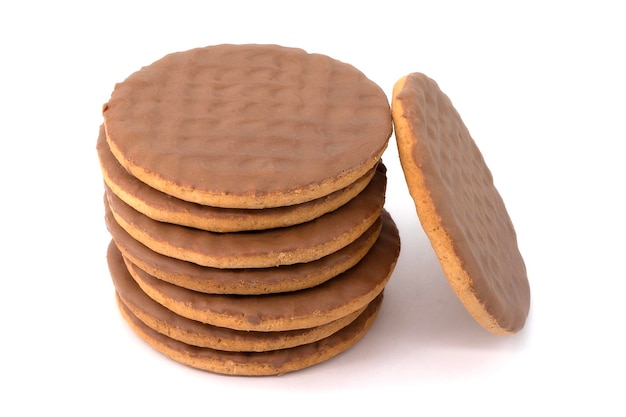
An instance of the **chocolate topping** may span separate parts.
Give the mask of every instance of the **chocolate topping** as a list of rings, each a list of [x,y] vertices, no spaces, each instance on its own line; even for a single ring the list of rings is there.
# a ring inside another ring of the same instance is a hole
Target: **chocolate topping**
[[[391,133],[391,119],[387,97],[382,89],[354,67],[320,54],[309,54],[302,50],[272,45],[218,45],[170,54],[136,72],[117,85],[103,110],[107,139],[113,153],[124,168],[154,188],[182,199],[218,207],[261,208],[296,204],[317,198],[347,186],[376,165],[386,147]]]
[[[440,90],[436,82],[422,74],[414,73],[399,81],[394,89],[393,116],[402,165],[422,224],[431,241],[452,286],[468,309],[483,326],[495,333],[512,333],[522,328],[529,311],[530,294],[525,265],[517,245],[517,237],[503,201],[493,182],[493,178],[479,150],[449,98]]]
[[[309,222],[289,227],[256,232],[217,233],[170,224],[155,221],[133,209],[118,198],[111,191],[106,192],[107,199],[116,220],[129,234],[156,252],[179,259],[197,263],[206,266],[226,268],[268,267],[313,261],[341,249],[354,241],[372,225],[382,212],[385,198],[386,176],[383,169],[379,169],[369,184],[360,194],[338,209]]]
[[[139,285],[149,296],[178,314],[198,321],[239,330],[284,331],[321,325],[345,316],[369,303],[381,292],[388,281],[397,261],[400,249],[400,240],[397,228],[390,215],[385,211],[383,219],[383,228],[376,243],[364,258],[354,267],[338,276],[310,289],[287,293],[252,296],[239,296],[206,294],[193,291],[176,286],[153,277],[128,262],[128,270]]]
[[[114,194],[136,210],[155,220],[217,232],[232,232],[258,230],[290,226],[312,220],[343,205],[363,190],[371,180],[378,168],[373,168],[360,178],[348,186],[323,197],[304,203],[280,207],[261,209],[245,209],[212,207],[182,200],[159,191],[149,186],[128,173],[113,156],[106,141],[103,127],[101,127],[97,143],[97,150],[105,182]]]
[[[328,337],[315,342],[291,348],[262,352],[228,352],[189,345],[166,336],[148,327],[140,320],[122,303],[118,303],[122,315],[136,333],[157,350],[169,357],[191,367],[229,375],[278,375],[306,368],[330,359],[354,345],[368,331],[375,319],[381,307],[382,299],[382,294],[371,302],[360,316],[347,326]]]
[[[141,320],[147,325],[163,334],[186,343],[215,349],[233,351],[264,351],[292,347],[312,342],[328,336],[349,324],[361,314],[364,308],[326,325],[313,328],[280,332],[268,332],[238,331],[199,322],[180,316],[156,302],[144,293],[130,275],[120,254],[112,242],[108,247],[107,258],[110,272],[117,293],[123,303]]]
[[[369,229],[354,242],[342,249],[315,261],[268,268],[246,268],[230,269],[206,267],[160,254],[150,249],[133,238],[115,221],[107,205],[105,217],[106,225],[122,255],[144,271],[160,279],[182,287],[201,292],[246,295],[283,292],[300,290],[320,284],[352,267],[364,257],[375,242],[382,228],[382,219],[377,220]]]

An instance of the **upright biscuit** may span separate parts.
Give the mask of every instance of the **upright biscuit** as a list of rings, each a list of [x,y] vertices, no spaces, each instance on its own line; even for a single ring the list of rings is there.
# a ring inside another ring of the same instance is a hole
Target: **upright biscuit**
[[[314,261],[341,249],[353,242],[367,230],[379,218],[384,206],[386,183],[386,176],[383,170],[379,169],[366,188],[354,198],[336,210],[309,222],[293,226],[256,232],[216,233],[155,221],[131,208],[111,192],[107,191],[107,200],[116,221],[133,237],[155,251],[164,255],[210,267],[225,268],[260,268]]]
[[[326,196],[300,204],[264,209],[245,209],[212,207],[186,201],[170,196],[147,185],[128,173],[118,162],[109,149],[102,126],[97,143],[97,149],[104,181],[114,194],[131,207],[154,220],[216,232],[232,232],[258,230],[290,226],[312,220],[340,207],[360,193],[368,184],[374,175],[377,168],[373,168],[353,183]]]
[[[299,49],[270,45],[218,45],[170,54],[138,71],[116,86],[103,111],[107,141],[118,162],[134,176],[154,188],[181,199],[215,207],[260,208],[294,205],[322,197],[352,184],[377,164],[386,147],[392,130],[388,100],[383,90],[354,67],[320,54],[311,54]]]
[[[525,265],[518,248],[516,233],[501,197],[494,185],[492,176],[479,150],[449,98],[441,91],[435,82],[423,74],[414,73],[400,79],[394,86],[392,101],[392,112],[399,152],[403,170],[422,225],[431,242],[451,286],[472,316],[485,328],[496,334],[515,333],[523,327],[530,308],[530,292]]]

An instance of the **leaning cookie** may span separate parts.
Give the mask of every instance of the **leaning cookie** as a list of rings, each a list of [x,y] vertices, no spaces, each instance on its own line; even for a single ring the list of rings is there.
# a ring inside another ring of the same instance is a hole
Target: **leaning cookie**
[[[450,100],[439,88],[435,81],[420,73],[414,73],[400,79],[395,85],[392,98],[392,115],[402,168],[421,223],[438,257],[449,283],[469,312],[483,327],[496,334],[516,333],[524,326],[530,308],[530,292],[526,268],[518,247],[516,233],[503,201],[493,182],[492,176],[476,144]]]

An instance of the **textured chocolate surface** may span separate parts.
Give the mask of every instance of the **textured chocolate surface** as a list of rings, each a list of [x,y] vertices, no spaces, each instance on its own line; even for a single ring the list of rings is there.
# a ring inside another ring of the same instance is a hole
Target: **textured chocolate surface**
[[[312,220],[341,206],[353,198],[365,188],[375,174],[376,168],[373,168],[353,183],[342,189],[320,198],[307,202],[289,206],[261,209],[218,208],[186,201],[168,195],[149,186],[128,173],[113,156],[106,141],[103,128],[101,128],[97,143],[97,150],[105,183],[120,199],[138,211],[155,220],[217,232],[232,232],[258,230],[289,226]]]
[[[156,301],[182,316],[218,326],[241,330],[264,331],[285,331],[322,325],[343,317],[363,307],[382,292],[394,269],[400,250],[400,239],[398,231],[390,215],[385,211],[382,231],[374,246],[359,263],[347,271],[315,287],[295,292],[254,296],[241,296],[206,294],[193,291],[179,287],[153,277],[128,262],[128,270],[144,292]]]
[[[378,219],[368,230],[355,241],[342,249],[315,261],[267,268],[248,268],[230,269],[206,267],[160,254],[150,249],[136,240],[118,225],[106,206],[105,222],[112,238],[124,257],[130,260],[133,264],[153,276],[179,286],[200,292],[228,294],[251,295],[295,291],[318,285],[352,267],[364,257],[375,242],[382,227],[382,219]]]
[[[391,132],[391,121],[388,100],[383,90],[353,66],[319,54],[311,54],[299,49],[270,45],[217,45],[171,54],[139,70],[117,85],[103,111],[107,139],[113,153],[124,168],[154,188],[182,199],[218,207],[261,208],[296,204],[326,195],[345,187],[374,167],[387,145]]]
[[[494,185],[492,176],[481,153],[449,98],[441,91],[435,81],[422,74],[414,73],[398,81],[394,89],[392,102],[395,131],[402,165],[420,220],[439,258],[449,282],[469,311],[479,323],[492,332],[499,334],[516,332],[523,327],[530,307],[530,292],[525,265],[518,248],[516,233],[502,199]]]
[[[155,251],[164,255],[206,266],[224,268],[260,268],[314,261],[330,254],[352,243],[376,221],[383,209],[387,179],[383,169],[378,169],[375,176],[361,193],[340,208],[309,222],[289,227],[256,232],[216,233],[155,221],[131,208],[110,192],[106,193],[107,199],[116,220],[130,235]]]

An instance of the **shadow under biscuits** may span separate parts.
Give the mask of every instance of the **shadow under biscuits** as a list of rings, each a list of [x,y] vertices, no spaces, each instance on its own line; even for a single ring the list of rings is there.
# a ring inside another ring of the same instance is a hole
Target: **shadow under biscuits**
[[[386,314],[381,314],[380,320],[388,320],[384,327],[386,332],[394,332],[389,338],[402,345],[398,349],[403,352],[418,352],[422,349],[434,348],[471,349],[518,350],[524,345],[529,329],[525,328],[516,335],[496,336],[479,325],[467,311],[448,283],[440,264],[427,238],[421,229],[418,221],[401,227],[402,251],[395,270],[387,289],[388,304]]]

